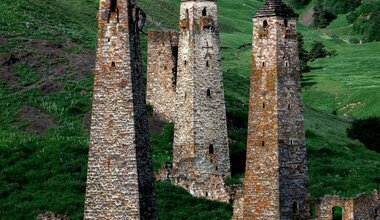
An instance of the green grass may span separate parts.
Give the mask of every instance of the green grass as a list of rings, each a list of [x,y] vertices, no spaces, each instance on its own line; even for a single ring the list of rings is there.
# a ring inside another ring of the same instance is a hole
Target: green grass
[[[305,103],[330,112],[336,112],[340,115],[348,115],[360,118],[374,116],[380,116],[380,104],[379,106],[380,95],[379,91],[380,87],[380,55],[378,51],[380,47],[380,42],[374,42],[362,44],[352,44],[348,43],[351,38],[350,31],[345,16],[341,16],[325,29],[320,31],[305,29],[302,31],[309,46],[312,41],[320,41],[324,43],[329,50],[336,50],[337,56],[317,60],[309,64],[313,69],[311,73],[306,74],[304,79],[309,86],[304,87],[303,95]]]
[[[64,86],[64,91],[55,94],[45,95],[37,88],[24,88],[43,79],[47,74],[21,60],[12,70],[20,81],[20,85],[13,87],[7,87],[5,82],[0,80],[0,183],[0,210],[3,219],[33,219],[38,213],[49,211],[68,215],[73,219],[82,219],[83,213],[88,144],[88,133],[83,126],[83,117],[91,108],[92,86],[92,75],[88,73],[79,78],[74,77],[76,73],[68,71],[65,75],[54,77]],[[310,189],[314,198],[325,194],[336,194],[350,196],[363,192],[370,192],[375,188],[380,188],[380,155],[368,150],[361,143],[348,139],[345,131],[350,125],[352,117],[380,116],[379,97],[379,43],[369,43],[361,45],[348,44],[349,40],[358,36],[353,35],[344,17],[342,15],[325,30],[315,30],[300,25],[299,29],[305,37],[306,47],[315,40],[322,41],[329,50],[336,50],[338,55],[334,57],[320,59],[310,64],[313,69],[311,73],[306,74],[303,80],[303,94],[305,106],[305,126],[309,156]],[[93,0],[74,1],[70,0],[20,0],[16,1],[4,0],[0,2],[0,36],[6,39],[6,44],[0,48],[0,54],[16,54],[25,50],[22,46],[24,42],[30,39],[42,39],[61,44],[70,38],[75,40],[79,45],[66,49],[71,54],[83,54],[86,48],[96,49],[96,14],[99,1]],[[251,56],[252,16],[263,2],[258,0],[219,0],[219,8],[222,51],[222,59],[227,111],[228,117],[236,122],[238,128],[229,132],[233,175],[228,184],[240,182],[243,175],[245,150]],[[230,205],[194,198],[184,191],[165,182],[157,182],[158,207],[160,219],[229,219],[232,212]],[[161,0],[153,2],[149,0],[140,0],[139,4],[152,19],[146,28],[171,28],[176,29],[178,25],[179,0]],[[30,105],[52,116],[56,124],[42,136],[24,131],[24,123],[18,123],[18,110],[25,105]],[[172,125],[167,125],[161,135],[152,135],[153,157],[155,170],[172,159],[172,150],[171,145],[173,129]],[[146,55],[146,37],[142,37],[142,47]],[[27,22],[33,25],[31,29],[25,28]],[[51,63],[54,69],[55,60],[45,62]]]

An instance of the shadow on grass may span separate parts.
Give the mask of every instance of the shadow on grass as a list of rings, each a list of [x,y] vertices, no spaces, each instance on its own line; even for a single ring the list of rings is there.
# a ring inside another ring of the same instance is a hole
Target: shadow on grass
[[[301,87],[305,89],[308,89],[312,87],[317,84],[315,81],[315,77],[314,75],[304,74],[301,81]]]
[[[350,138],[359,140],[361,142],[369,149],[378,152],[376,153],[380,153],[380,117],[369,117],[371,118],[360,119],[354,120],[351,127],[347,129],[347,134]]]

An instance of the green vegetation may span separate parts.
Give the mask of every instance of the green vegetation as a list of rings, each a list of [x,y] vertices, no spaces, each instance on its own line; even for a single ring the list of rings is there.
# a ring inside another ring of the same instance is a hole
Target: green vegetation
[[[289,2],[294,8],[299,9],[309,4],[310,2],[310,0],[290,0]]]
[[[48,3],[44,0],[2,0],[0,4],[0,58],[13,55],[21,60],[9,66],[0,66],[18,79],[12,84],[7,77],[0,77],[0,186],[0,211],[4,220],[33,219],[39,213],[49,211],[68,215],[73,219],[82,219],[83,213],[88,144],[88,131],[84,124],[86,116],[91,108],[92,82],[91,71],[83,72],[76,69],[76,61],[86,57],[93,57],[96,43],[96,16],[98,0],[52,0]],[[359,142],[348,138],[346,132],[353,119],[380,115],[379,100],[380,70],[380,43],[352,44],[352,39],[359,39],[360,35],[354,34],[345,16],[341,15],[323,30],[315,30],[302,26],[297,29],[303,34],[306,49],[310,51],[312,42],[320,41],[330,50],[335,50],[338,55],[309,62],[312,71],[303,76],[303,93],[305,108],[305,126],[309,156],[310,191],[315,198],[325,194],[336,194],[352,196],[362,192],[370,192],[380,186],[380,156]],[[244,172],[244,167],[251,53],[252,22],[250,18],[263,2],[256,0],[219,0],[219,8],[222,48],[222,57],[227,113],[233,127],[229,132],[233,175],[228,184],[240,182]],[[161,219],[229,219],[232,213],[231,206],[194,198],[184,191],[165,182],[157,182],[158,208]],[[138,0],[150,18],[146,28],[177,28],[178,0],[157,0],[153,5],[151,0]],[[155,170],[171,160],[172,125],[166,125],[163,134],[151,136]],[[40,135],[30,130],[31,120],[21,115],[20,110],[25,106],[30,106],[51,117],[55,123]],[[40,86],[47,78],[59,83],[62,88],[57,92],[48,93]],[[38,48],[26,49],[31,39],[37,39]],[[146,53],[146,40],[144,36],[142,48]],[[46,48],[44,53],[36,49]],[[45,41],[54,45],[46,46]]]
[[[314,61],[319,58],[323,58],[331,56],[336,55],[336,51],[328,51],[325,46],[322,42],[314,41],[311,46],[311,51],[310,49],[309,55],[310,61]]]
[[[361,34],[366,41],[380,41],[380,32],[379,34],[380,26],[380,1],[376,1],[374,2],[369,2],[365,3],[347,16],[347,18],[350,24],[353,24],[353,29],[356,33]]]

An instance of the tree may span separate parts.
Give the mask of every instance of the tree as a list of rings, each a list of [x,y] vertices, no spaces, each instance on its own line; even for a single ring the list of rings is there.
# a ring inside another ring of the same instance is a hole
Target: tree
[[[320,1],[317,1],[315,6],[314,7],[314,16],[313,14],[314,20],[314,27],[319,28],[323,28],[329,25],[330,22],[336,18],[336,16],[330,12],[326,10]]]
[[[298,53],[300,62],[301,70],[301,74],[308,72],[310,72],[310,67],[308,66],[308,62],[310,59],[308,51],[304,48],[304,39],[302,34],[300,33],[299,32],[297,36],[298,42]]]
[[[312,47],[309,53],[309,57],[310,61],[313,61],[319,58],[323,58],[329,56],[335,55],[336,52],[334,51],[328,51],[323,43],[318,41],[314,41],[312,45]]]

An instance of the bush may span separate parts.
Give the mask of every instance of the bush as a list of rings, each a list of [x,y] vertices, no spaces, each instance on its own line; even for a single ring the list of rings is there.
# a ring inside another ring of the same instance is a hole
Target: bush
[[[378,117],[370,117],[372,118],[363,119],[359,119],[354,121],[349,129],[347,129],[347,134],[350,138],[359,140],[361,142],[369,149],[377,152],[380,153],[380,118]]]
[[[309,54],[310,60],[311,61],[313,61],[319,58],[322,58],[335,55],[336,53],[336,51],[328,51],[325,46],[322,42],[314,41],[312,45],[312,47]]]

